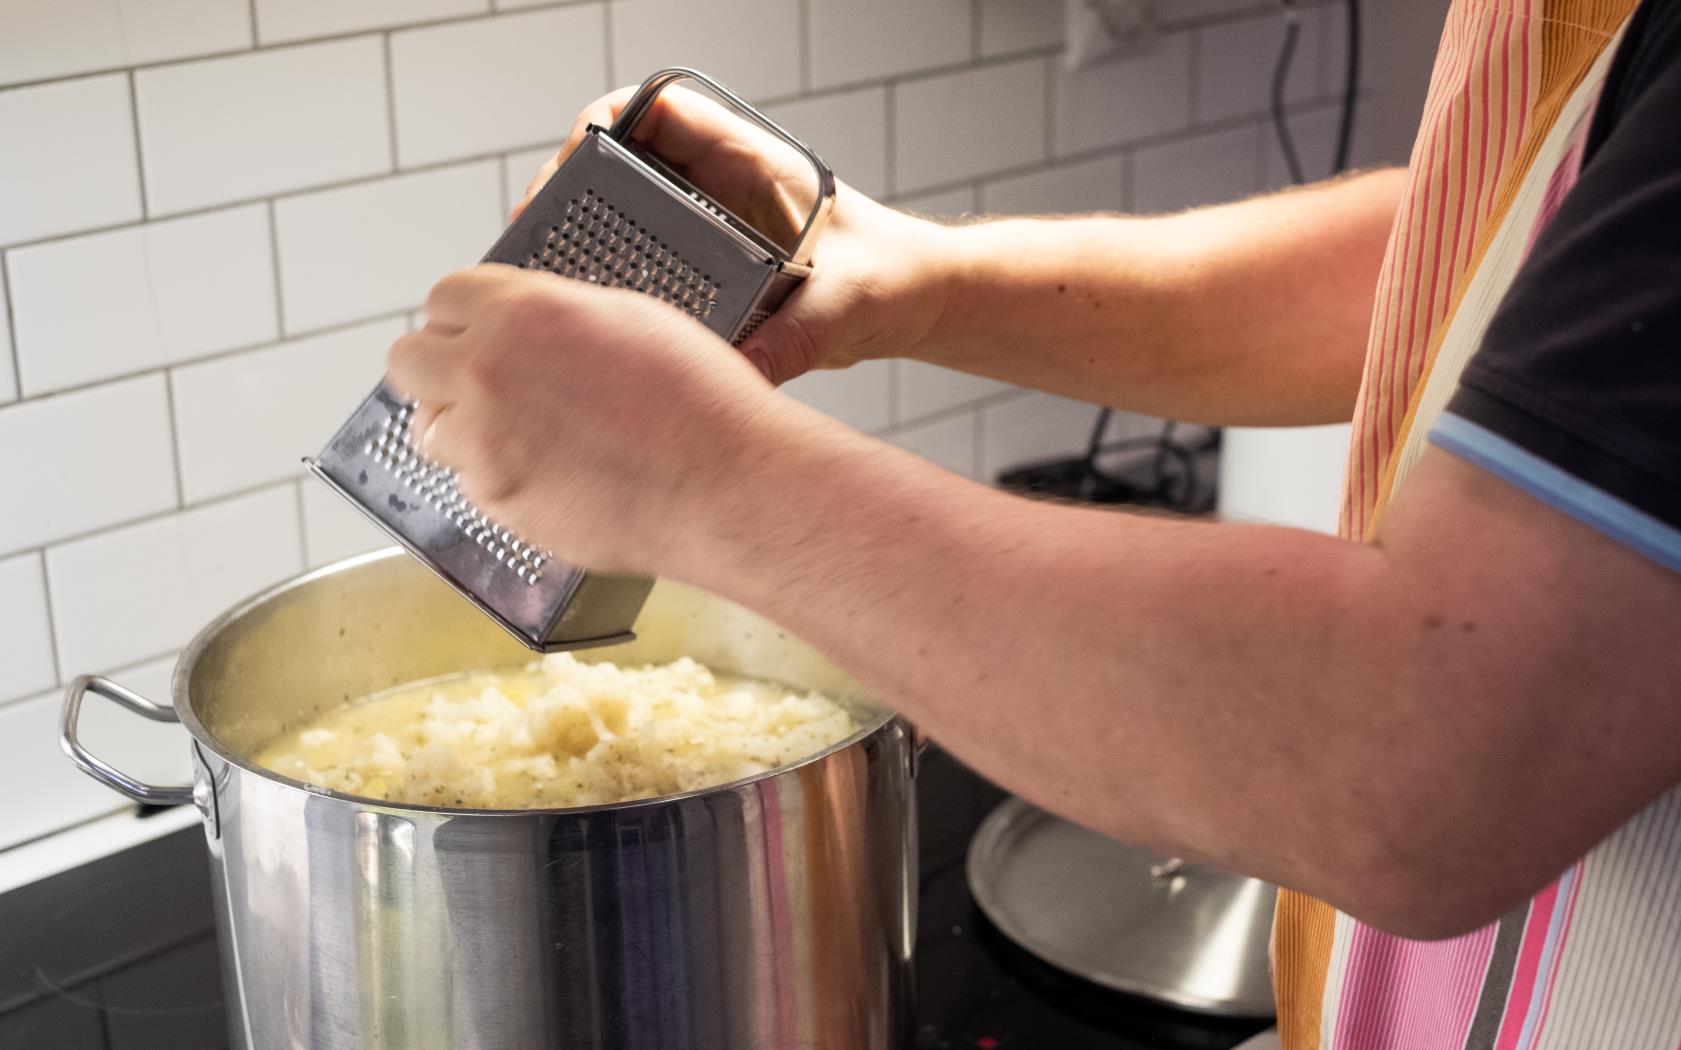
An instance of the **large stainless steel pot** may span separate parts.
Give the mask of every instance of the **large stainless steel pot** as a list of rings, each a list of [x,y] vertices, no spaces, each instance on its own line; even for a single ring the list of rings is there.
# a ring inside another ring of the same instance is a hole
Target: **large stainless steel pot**
[[[173,680],[173,708],[157,705],[105,679],[79,678],[65,696],[65,750],[87,772],[142,802],[194,802],[208,834],[233,1044],[246,1048],[435,1048],[673,1048],[858,1050],[902,1045],[908,1014],[915,891],[914,749],[904,724],[879,711],[850,739],[797,765],[718,788],[644,802],[573,810],[486,811],[380,804],[309,787],[253,765],[250,756],[285,727],[324,709],[401,682],[525,660],[529,654],[407,556],[391,551],[344,562],[261,594],[206,627],[182,655]],[[591,654],[614,660],[666,660],[686,653],[720,668],[856,696],[856,684],[809,647],[744,609],[683,586],[661,581],[646,603],[635,642]],[[192,736],[194,785],[164,788],[136,782],[88,753],[75,738],[80,703],[91,691],[150,718],[179,720]]]

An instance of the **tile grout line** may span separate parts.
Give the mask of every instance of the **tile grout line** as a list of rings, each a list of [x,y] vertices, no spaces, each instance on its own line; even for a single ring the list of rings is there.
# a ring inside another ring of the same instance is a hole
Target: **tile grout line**
[[[497,158],[497,163],[499,182],[497,193],[501,211],[502,222],[506,223],[511,212],[511,204],[509,187],[510,167],[508,156],[504,155]]]
[[[0,307],[5,310],[10,366],[14,382],[15,402],[22,403],[25,399],[21,370],[21,356],[18,345],[15,308],[11,301],[9,282],[10,278],[6,252],[0,252]]]
[[[886,173],[885,191],[884,196],[894,196],[897,192],[897,185],[899,180],[897,148],[897,92],[895,82],[889,81],[883,87],[883,133],[885,137],[884,150]]]
[[[940,193],[960,189],[978,180],[985,183],[1063,169],[1128,151],[1135,151],[1174,145],[1204,137],[1247,128],[1257,119],[1257,114],[1245,114],[1196,127],[1184,127],[1139,138],[1106,144],[1102,146],[1059,155],[1049,159],[990,171],[978,176],[967,176],[916,187],[904,192],[902,196],[917,196]],[[1328,108],[1330,104],[1317,102],[1298,110],[1290,110],[1292,117],[1309,109]]]
[[[53,669],[54,687],[62,687],[64,680],[64,663],[60,650],[62,646],[54,613],[46,546],[42,546],[38,552],[41,574],[41,584],[49,638],[51,643],[48,647]]]
[[[300,561],[299,571],[308,571],[312,565],[308,536],[307,519],[305,504],[304,486],[311,478],[307,474],[293,482],[293,490],[297,524]]]
[[[275,326],[277,341],[283,341],[288,338],[287,327],[285,319],[276,203],[271,199],[266,202],[266,214],[270,243],[270,258],[275,310]]]
[[[802,96],[811,94],[813,81],[810,40],[811,33],[810,0],[799,0],[797,21],[798,39],[798,58],[800,77],[800,91]]]
[[[184,474],[174,392],[174,367],[161,368],[164,384],[166,413],[168,424],[171,449],[176,501],[174,510],[181,510],[185,505],[185,495]]]
[[[0,93],[131,71],[139,72],[296,48],[334,43],[383,33],[442,27],[527,14],[537,11],[581,7],[600,0],[554,0],[511,10],[496,8],[460,15],[400,22],[380,28],[363,28],[339,32],[304,36],[234,48],[227,48],[178,57],[129,65],[105,65],[1,84]],[[1202,17],[1161,23],[1157,28],[1158,36],[1253,19],[1275,12],[1275,4],[1262,3],[1251,7],[1239,8]],[[1036,47],[977,59],[971,64],[980,65],[1059,50],[1060,44],[1053,47]],[[942,65],[909,75],[936,75],[961,69],[970,63]],[[856,87],[870,81],[864,80],[840,86]],[[822,91],[832,91],[836,85],[828,85]],[[253,37],[257,33],[253,20]]]
[[[268,201],[279,201],[366,185],[404,175],[429,174],[475,164],[554,143],[552,136],[519,144],[401,167],[393,171],[376,172],[182,209],[151,216],[150,221],[183,219]],[[891,88],[935,77],[1055,55],[1053,51],[1041,48],[982,60],[969,66],[944,67],[936,71],[854,82],[826,88],[807,95],[772,96],[754,103],[762,107],[829,98],[877,86]],[[139,227],[146,223],[132,220],[0,244],[0,250],[22,249]],[[1288,108],[1292,114],[1334,106],[1339,103],[1335,97],[1324,96],[1291,102]],[[1193,130],[1217,130],[1234,124],[1239,118],[1225,118]],[[1149,145],[1183,134],[1183,130],[1132,141]],[[1059,161],[1096,152],[1087,151],[1054,158]],[[1101,149],[1125,144],[1116,142]]]
[[[1028,395],[1043,392],[1009,384],[1006,389],[994,392],[934,411],[906,417],[898,423],[874,432],[878,436],[890,436],[912,430],[947,422],[966,413],[1011,402]]]
[[[39,547],[29,546],[6,552],[1,557],[11,557],[36,549],[49,553],[54,549],[83,542],[144,525],[153,524],[168,518],[214,507],[271,491],[277,491],[295,484],[299,479],[296,474],[282,478],[268,478],[242,488],[213,495],[179,506],[156,511],[59,536],[41,543]]]
[[[257,7],[257,0],[248,0],[249,18],[250,50],[256,50],[259,46],[259,32],[258,28],[259,22]]]
[[[344,333],[353,329],[402,318],[422,304],[417,304],[394,311],[388,311],[326,326],[302,331],[295,334],[182,359],[50,390],[0,407],[0,413],[25,403],[33,404],[142,378],[168,370],[215,362],[245,354],[273,349],[303,340]]]
[[[121,675],[137,670],[146,665],[178,656],[182,647],[187,643],[185,639],[181,644],[137,658],[103,668],[99,673],[110,676]],[[54,690],[61,690],[67,680],[60,671],[58,680],[51,689],[38,693],[30,693],[6,699],[0,699],[0,711],[43,696],[51,696]],[[54,657],[56,665],[58,656],[55,651]],[[0,849],[0,854],[4,853],[5,849]]]
[[[1056,116],[1058,109],[1058,80],[1055,69],[1058,59],[1056,55],[1049,55],[1044,59],[1043,158],[1046,162],[1053,162],[1056,158]]]
[[[1201,92],[1200,87],[1202,55],[1203,31],[1199,28],[1190,32],[1187,44],[1187,65],[1188,119],[1191,126],[1197,126],[1201,120]]]
[[[554,0],[512,10],[482,9],[471,13],[420,19],[304,36],[240,47],[226,48],[148,62],[93,67],[31,79],[0,84],[0,93],[119,73],[126,70],[143,71],[221,60],[254,54],[343,42],[347,40],[370,37],[385,32],[444,27],[505,17],[515,17],[537,11],[579,7],[599,0]],[[253,20],[253,37],[256,32]]]
[[[399,170],[399,152],[394,75],[394,64],[392,58],[392,31],[386,30],[381,34],[382,46],[383,83],[386,101],[386,113],[388,136],[388,147],[390,158],[390,174],[396,174]]]
[[[127,81],[136,173],[139,193],[141,222],[151,219],[151,212],[145,172],[144,153],[141,136],[140,119],[138,113],[138,96],[135,71],[131,68],[127,72]]]
[[[170,220],[263,204],[268,207],[277,310],[278,337],[172,361],[165,365],[108,375],[25,397],[15,333],[15,310],[7,311],[13,346],[13,368],[20,395],[13,404],[32,403],[133,379],[167,368],[199,364],[300,340],[331,334],[405,315],[414,307],[383,311],[307,329],[289,330],[284,323],[284,305],[280,272],[276,204],[298,193],[170,216]],[[1057,172],[1092,161],[1121,156],[1129,161],[1136,150],[1168,145],[1226,131],[1237,130],[1260,118],[1246,115],[1195,128],[1176,130],[1162,135],[1055,157],[1047,162],[1002,169],[984,175],[933,184],[900,195],[892,184],[881,200],[889,205],[905,197],[930,195],[977,187],[1025,175]],[[140,228],[148,223],[127,223],[118,226],[27,243],[24,248]],[[431,170],[477,165],[491,159],[505,160],[505,153],[493,153],[462,162],[449,162]],[[1334,103],[1322,101],[1293,108],[1292,115],[1328,110]],[[1123,197],[1129,210],[1132,175],[1129,169]],[[394,176],[384,175],[343,185],[359,185]],[[891,185],[893,143],[891,136],[888,141]],[[0,277],[5,275],[4,252],[0,252]],[[888,122],[892,121],[894,108],[887,107]],[[890,83],[887,98],[893,98]]]
[[[297,188],[235,199],[156,215],[145,221],[127,221],[23,240],[0,245],[0,250],[11,251],[31,248],[142,227],[150,223],[193,218],[268,202],[277,202],[374,184],[386,180],[414,175],[435,174],[459,168],[463,169],[497,159],[511,153],[522,152],[554,144],[555,138],[544,138],[513,146],[413,165],[399,170],[359,175]]]
[[[614,52],[615,36],[613,13],[613,6],[610,0],[602,0],[601,5],[603,23],[604,83],[603,92],[612,92],[617,82],[616,60]],[[508,209],[504,209],[505,215]]]

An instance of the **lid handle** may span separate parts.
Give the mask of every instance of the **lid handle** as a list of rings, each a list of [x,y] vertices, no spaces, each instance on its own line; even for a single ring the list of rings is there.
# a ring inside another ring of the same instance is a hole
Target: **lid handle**
[[[619,142],[628,143],[635,129],[664,89],[682,80],[692,80],[701,84],[731,108],[796,151],[813,169],[817,179],[817,195],[790,254],[791,261],[800,265],[809,265],[810,245],[822,231],[832,210],[835,193],[835,180],[831,169],[814,151],[714,78],[688,67],[670,67],[654,74],[644,81],[612,124],[608,134]]]

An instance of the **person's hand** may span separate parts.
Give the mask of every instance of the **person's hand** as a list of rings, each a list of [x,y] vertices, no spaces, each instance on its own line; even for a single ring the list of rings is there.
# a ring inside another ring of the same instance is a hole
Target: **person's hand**
[[[638,292],[606,288],[498,264],[486,264],[445,277],[428,295],[426,327],[397,339],[389,351],[388,376],[398,389],[421,402],[411,423],[422,452],[459,472],[463,493],[492,518],[566,561],[603,571],[682,574],[689,545],[701,546],[767,454],[830,438],[840,426],[777,392],[722,340],[676,308]]]
[[[893,211],[840,182],[831,219],[813,247],[814,272],[740,349],[769,380],[781,384],[813,368],[840,368],[871,357],[914,356],[919,345],[935,336],[947,306],[952,252],[948,227]],[[714,188],[722,203],[763,229],[797,228],[811,202],[814,177],[807,165],[782,143],[708,98],[678,86],[664,90],[636,128],[636,138],[697,186]],[[589,124],[609,125],[634,93],[628,87],[600,99],[582,111],[561,151],[542,166],[513,212],[516,217],[583,138]],[[731,187],[768,187],[774,190],[731,198]]]

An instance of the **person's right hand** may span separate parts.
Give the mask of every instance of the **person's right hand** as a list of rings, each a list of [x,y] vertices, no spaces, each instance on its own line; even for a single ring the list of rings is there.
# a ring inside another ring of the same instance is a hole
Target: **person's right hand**
[[[774,383],[781,384],[813,368],[841,368],[865,359],[911,355],[939,329],[947,304],[955,230],[887,208],[839,181],[833,212],[812,250],[813,272],[740,349]],[[814,177],[808,165],[778,140],[707,97],[677,86],[664,90],[637,126],[635,139],[699,187],[719,187],[720,202],[762,230],[797,229],[811,203]],[[595,101],[581,113],[561,150],[541,167],[513,212],[515,218],[583,138],[590,124],[609,126],[635,90],[627,87]],[[733,186],[771,189],[734,201],[726,195]]]

